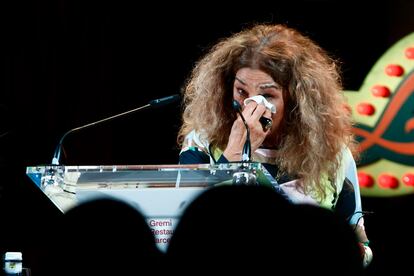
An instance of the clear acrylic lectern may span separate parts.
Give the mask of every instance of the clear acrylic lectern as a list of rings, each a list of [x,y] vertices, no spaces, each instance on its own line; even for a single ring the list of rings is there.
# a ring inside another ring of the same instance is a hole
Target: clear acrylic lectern
[[[32,180],[57,207],[63,212],[81,203],[94,199],[106,197],[113,198],[124,201],[136,208],[145,216],[156,238],[157,243],[161,249],[165,249],[176,224],[182,212],[195,197],[207,188],[220,185],[254,184],[269,185],[278,190],[278,185],[276,181],[260,163],[224,163],[215,165],[204,164],[186,165],[113,165],[91,166],[59,166],[52,165],[27,167],[27,174]]]

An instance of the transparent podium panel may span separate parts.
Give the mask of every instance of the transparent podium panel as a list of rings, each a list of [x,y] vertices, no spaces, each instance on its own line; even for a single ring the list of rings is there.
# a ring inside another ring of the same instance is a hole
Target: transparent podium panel
[[[56,166],[52,165],[27,167],[26,173],[32,180],[54,204],[59,209],[64,212],[81,203],[98,198],[111,198],[121,200],[136,208],[144,215],[156,238],[157,243],[161,249],[165,250],[176,225],[183,211],[194,198],[206,189],[219,185],[269,185],[277,189],[278,185],[274,179],[260,163],[225,163],[214,165],[205,164],[185,165],[115,165],[93,166]]]

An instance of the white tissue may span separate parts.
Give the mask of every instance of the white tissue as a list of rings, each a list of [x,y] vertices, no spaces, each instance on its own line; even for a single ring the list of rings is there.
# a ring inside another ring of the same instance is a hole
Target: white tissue
[[[258,104],[262,104],[266,106],[265,107],[269,109],[272,113],[276,113],[276,107],[272,104],[267,101],[266,98],[261,95],[257,95],[252,97],[251,97],[244,100],[244,105],[246,106],[249,102],[254,101]]]

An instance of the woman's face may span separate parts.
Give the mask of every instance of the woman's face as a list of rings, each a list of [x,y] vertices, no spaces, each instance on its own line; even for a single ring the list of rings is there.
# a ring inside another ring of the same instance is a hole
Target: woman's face
[[[276,145],[279,129],[283,118],[285,102],[284,102],[282,86],[275,82],[271,76],[261,70],[248,68],[242,68],[236,72],[235,80],[233,86],[233,98],[238,101],[241,106],[244,107],[243,101],[247,98],[258,95],[262,95],[269,102],[276,107],[276,113],[271,113],[271,117],[273,121],[272,127],[263,144],[263,146],[271,147],[275,147]]]

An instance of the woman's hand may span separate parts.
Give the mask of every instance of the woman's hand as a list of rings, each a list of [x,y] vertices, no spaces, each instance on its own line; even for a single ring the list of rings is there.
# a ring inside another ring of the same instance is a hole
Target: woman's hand
[[[254,152],[261,145],[268,134],[269,130],[265,132],[259,120],[262,115],[268,118],[271,118],[271,112],[263,105],[259,104],[259,105],[255,102],[250,102],[244,109],[242,112],[250,131],[251,152]],[[242,157],[241,156],[245,141],[246,141],[247,135],[246,128],[239,114],[238,118],[234,121],[229,138],[227,146],[223,153],[227,160],[232,161],[241,161]]]

